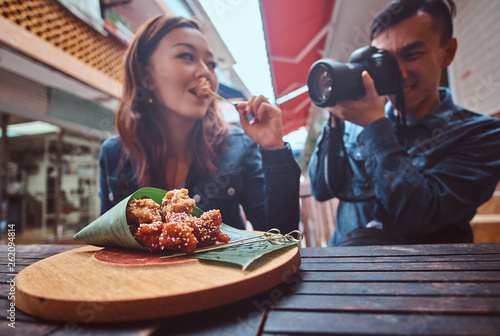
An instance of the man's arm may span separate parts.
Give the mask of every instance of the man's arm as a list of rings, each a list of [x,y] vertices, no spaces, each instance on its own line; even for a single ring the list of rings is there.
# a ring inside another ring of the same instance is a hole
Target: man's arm
[[[428,156],[425,167],[415,167],[410,156],[398,142],[387,119],[380,120],[366,127],[357,139],[364,144],[363,154],[366,158],[365,167],[368,175],[373,177],[377,199],[382,208],[384,226],[388,225],[405,237],[416,239],[431,235],[453,223],[468,221],[474,216],[477,207],[490,197],[500,177],[500,123],[496,120],[486,118],[479,120],[477,116],[475,121],[473,117],[464,121],[458,120],[439,136],[446,140],[423,153]]]
[[[336,120],[343,123],[344,119],[359,126],[365,126],[375,121],[385,117],[384,110],[384,103],[377,93],[373,81],[365,70],[362,74],[362,79],[366,89],[366,96],[356,101],[341,101],[334,107],[327,108],[333,118],[326,122],[323,128],[323,132],[319,138],[314,152],[309,163],[308,169],[311,182],[311,191],[317,200],[322,201],[335,197],[334,192],[339,193],[344,191],[344,186],[349,189],[350,180],[346,171],[351,163],[343,149],[342,141],[343,133],[343,124],[336,125]],[[327,152],[330,157],[328,159],[331,164],[327,168],[325,164]],[[335,189],[334,191],[329,184],[327,177],[331,177],[330,181]],[[329,127],[328,122],[333,126]]]

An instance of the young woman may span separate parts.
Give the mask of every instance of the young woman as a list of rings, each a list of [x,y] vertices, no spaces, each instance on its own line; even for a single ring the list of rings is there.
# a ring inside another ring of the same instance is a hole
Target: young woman
[[[300,170],[294,159],[289,146],[282,141],[281,111],[262,96],[254,97],[237,105],[235,113],[239,113],[242,129],[225,123],[216,109],[213,95],[197,95],[197,89],[200,79],[209,83],[211,91],[217,91],[218,83],[214,70],[217,64],[205,38],[196,22],[184,18],[159,16],[147,22],[140,28],[125,55],[125,80],[122,98],[116,114],[115,125],[120,135],[106,140],[103,145],[100,157],[100,180],[101,214],[141,187],[155,187],[168,190],[184,187],[202,210],[220,209],[224,223],[241,229],[245,228],[240,206],[256,231],[278,228],[284,233],[297,229],[299,220],[299,180]],[[250,113],[254,116],[251,123],[247,117]]]

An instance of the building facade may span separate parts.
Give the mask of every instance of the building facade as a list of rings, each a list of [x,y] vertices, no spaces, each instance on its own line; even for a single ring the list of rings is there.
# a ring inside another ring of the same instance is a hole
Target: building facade
[[[107,0],[5,0],[0,3],[0,120],[1,125],[0,154],[0,231],[8,224],[15,224],[19,243],[66,240],[99,215],[98,184],[98,157],[102,141],[114,133],[114,114],[122,89],[122,60],[128,44],[137,28],[146,20],[160,14],[194,17],[202,24],[222,70],[221,76],[235,77],[232,67],[235,62],[198,1],[126,0],[115,1]],[[236,81],[239,87],[231,88],[242,94],[248,94],[241,82]]]

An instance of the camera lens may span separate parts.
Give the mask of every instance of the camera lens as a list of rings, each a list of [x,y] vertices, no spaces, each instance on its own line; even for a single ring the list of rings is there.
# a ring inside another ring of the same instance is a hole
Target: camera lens
[[[327,100],[331,93],[332,89],[333,79],[331,75],[327,70],[326,68],[322,67],[318,68],[319,75],[318,82],[318,90],[322,99]]]
[[[311,100],[315,105],[320,107],[335,106],[338,101],[345,100],[351,100],[358,99],[364,96],[365,92],[361,77],[361,72],[365,69],[363,65],[359,64],[349,63],[345,64],[328,59],[324,59],[315,62],[311,67],[308,78],[308,89]]]
[[[309,93],[313,95],[312,100],[320,105],[324,103],[328,100],[332,93],[333,87],[333,77],[328,67],[323,64],[318,64],[312,68],[309,77],[308,85],[309,87]]]
[[[363,97],[366,93],[361,74],[365,70],[367,69],[375,83],[375,87],[379,95],[393,94],[396,93],[401,81],[401,76],[396,58],[386,50],[381,50],[371,46],[365,46],[354,51],[351,55],[349,63],[342,63],[334,61],[330,59],[322,59],[315,62],[310,69],[307,83],[310,98],[315,105],[321,107],[335,106],[339,101],[346,100],[357,100]]]

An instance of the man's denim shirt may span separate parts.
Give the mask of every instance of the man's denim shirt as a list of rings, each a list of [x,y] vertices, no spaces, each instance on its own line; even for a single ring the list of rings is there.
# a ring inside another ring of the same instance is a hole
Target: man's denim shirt
[[[406,129],[400,140],[396,137],[397,119],[390,101],[386,106],[386,117],[363,128],[345,121],[344,140],[349,162],[353,172],[352,178],[344,183],[342,194],[358,195],[371,189],[375,192],[375,199],[362,202],[339,202],[334,233],[329,245],[334,246],[349,232],[374,220],[381,222],[384,229],[418,243],[473,242],[473,234],[469,223],[479,206],[490,198],[500,178],[500,120],[472,112],[454,104],[448,89],[440,88],[441,101],[430,113],[420,120],[408,120]],[[340,132],[339,128],[328,129],[326,124],[309,165],[312,193],[320,202],[334,197],[325,184],[325,142],[323,138],[326,132]],[[334,181],[336,176],[346,176],[345,172],[329,170],[329,177]],[[343,157],[340,145],[336,143],[334,157]],[[343,165],[334,165],[342,170]]]
[[[231,126],[225,147],[219,154],[218,174],[205,179],[197,174],[195,166],[191,165],[187,178],[185,188],[189,190],[189,195],[195,200],[198,207],[205,211],[213,209],[219,209],[224,223],[243,230],[245,225],[241,215],[240,204],[243,208],[247,218],[252,224],[255,230],[267,230],[275,227],[286,233],[298,228],[299,216],[299,186],[300,170],[295,160],[288,144],[281,150],[262,150],[239,128]],[[122,146],[117,136],[105,140],[103,144],[99,160],[100,166],[100,186],[99,195],[101,199],[101,213],[103,213],[139,189],[138,182],[130,163],[126,159],[123,175],[118,177],[118,170]],[[123,190],[118,178],[126,179],[129,186],[127,190]]]

